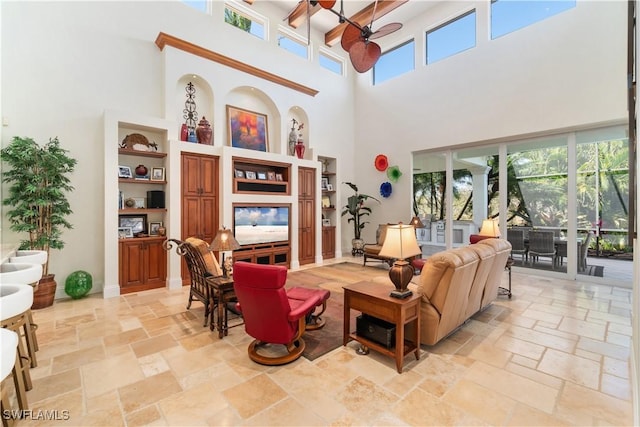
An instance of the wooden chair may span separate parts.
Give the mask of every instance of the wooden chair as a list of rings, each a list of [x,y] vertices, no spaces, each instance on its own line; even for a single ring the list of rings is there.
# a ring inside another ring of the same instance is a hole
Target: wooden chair
[[[529,233],[529,242],[528,253],[530,266],[534,261],[538,261],[539,257],[549,257],[551,260],[551,265],[554,269],[557,261],[555,244],[553,231],[530,230]]]
[[[189,238],[184,241],[176,239],[167,239],[164,243],[165,250],[171,250],[173,247],[172,243],[177,244],[176,252],[185,259],[190,277],[190,288],[188,304],[186,308],[190,309],[192,302],[195,300],[202,302],[205,308],[204,319],[204,327],[210,319],[213,323],[213,314],[218,303],[219,303],[207,282],[208,277],[221,275],[221,271],[218,273],[215,268],[217,262],[213,253],[208,250],[208,245],[202,240],[193,238]],[[234,296],[230,295],[228,299],[222,302],[224,304],[233,301]],[[206,257],[212,257],[208,261],[209,265],[208,267]]]
[[[521,256],[522,264],[526,262],[528,258],[528,249],[525,244],[524,231],[520,229],[509,228],[507,231],[507,239],[512,246],[511,254],[517,254]]]

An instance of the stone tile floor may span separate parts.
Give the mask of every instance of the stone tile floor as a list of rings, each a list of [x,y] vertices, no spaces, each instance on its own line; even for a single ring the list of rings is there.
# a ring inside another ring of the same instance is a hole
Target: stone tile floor
[[[396,373],[394,361],[373,351],[365,357],[355,354],[356,342],[335,350],[311,362],[304,358],[283,367],[264,367],[250,361],[246,352],[250,339],[241,328],[235,328],[222,340],[202,326],[203,309],[196,303],[190,311],[185,310],[188,288],[175,291],[161,289],[105,300],[98,295],[79,300],[58,300],[52,307],[34,312],[39,339],[38,367],[32,370],[34,389],[27,394],[34,416],[18,421],[17,426],[39,425],[82,426],[196,425],[297,426],[328,425],[537,425],[633,425],[630,381],[631,291],[627,289],[513,273],[513,299],[499,298],[491,307],[476,316],[450,337],[433,347],[423,346],[421,360],[407,356],[403,374]],[[68,419],[42,421],[46,414]],[[4,383],[13,392],[11,380]]]

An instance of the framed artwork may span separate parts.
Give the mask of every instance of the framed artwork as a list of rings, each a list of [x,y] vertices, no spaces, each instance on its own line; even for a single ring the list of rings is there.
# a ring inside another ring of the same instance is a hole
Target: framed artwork
[[[146,233],[147,215],[145,214],[132,214],[130,215],[119,215],[119,227],[129,227],[132,232],[132,236],[138,233]]]
[[[277,173],[276,175],[275,173],[275,180],[278,181],[283,181],[283,175],[281,173]]]
[[[118,227],[118,238],[120,239],[129,238],[133,237],[132,227]]]
[[[322,219],[322,225],[325,226],[331,226],[331,219],[327,218],[323,218],[325,219]]]
[[[327,184],[326,189],[328,191],[333,191],[333,187],[332,184]]]
[[[248,179],[256,179],[256,172],[254,171],[245,171],[246,177]]]
[[[162,222],[149,222],[149,235],[159,235],[158,229],[162,226]]]
[[[268,143],[268,131],[267,116],[263,114],[243,109],[229,105],[227,104],[228,144],[233,147],[249,149],[266,152],[269,152]]]
[[[267,178],[266,172],[257,172],[257,179],[264,180],[268,179]]]
[[[327,177],[322,177],[321,184],[321,189],[324,190],[328,190],[327,186],[329,185],[329,181]]]
[[[150,181],[164,181],[165,179],[165,168],[163,167],[153,167],[151,173]]]
[[[235,172],[235,177],[238,178],[244,178],[245,176],[245,174],[243,170],[236,169]]]
[[[143,197],[133,197],[134,203],[134,207],[138,209],[144,209],[146,206],[146,199]]]
[[[132,172],[130,167],[128,166],[119,165],[118,168],[118,177],[121,178],[133,178]]]
[[[273,171],[269,171],[267,174],[267,176],[268,180],[273,181],[277,180],[276,179],[275,176],[275,172]]]

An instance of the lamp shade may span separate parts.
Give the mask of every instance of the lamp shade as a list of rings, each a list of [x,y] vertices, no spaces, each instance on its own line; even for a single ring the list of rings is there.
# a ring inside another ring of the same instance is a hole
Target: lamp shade
[[[423,224],[418,216],[415,216],[411,219],[410,224],[415,228],[423,228],[424,226],[424,224]]]
[[[500,232],[497,219],[484,219],[482,225],[479,235],[483,236],[496,237],[500,237]]]
[[[410,257],[421,254],[421,250],[418,245],[414,228],[412,225],[399,223],[401,224],[387,226],[387,233],[381,250],[379,254],[382,257],[394,258],[403,260]]]
[[[226,229],[223,225],[223,229],[219,229],[215,237],[210,246],[213,251],[232,251],[240,248],[240,245],[235,238],[232,233],[230,229]]]

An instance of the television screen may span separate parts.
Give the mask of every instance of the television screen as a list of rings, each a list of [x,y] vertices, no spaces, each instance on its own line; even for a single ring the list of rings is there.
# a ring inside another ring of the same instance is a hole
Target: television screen
[[[246,245],[287,241],[289,238],[289,206],[276,206],[272,207],[258,206],[234,206],[234,234],[236,239],[240,245]]]

